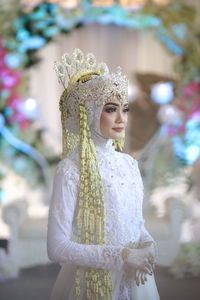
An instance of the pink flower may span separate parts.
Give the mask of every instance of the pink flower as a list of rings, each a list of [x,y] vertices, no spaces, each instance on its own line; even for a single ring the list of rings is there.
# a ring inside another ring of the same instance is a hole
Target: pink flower
[[[192,81],[191,81],[189,85],[185,86],[183,89],[185,95],[187,96],[191,96],[195,94],[200,93],[200,82],[194,80]]]
[[[12,116],[9,117],[9,120],[10,124],[17,123],[19,124],[20,129],[24,130],[29,126],[30,122],[23,114],[19,112],[15,112]]]
[[[20,96],[16,94],[12,94],[7,103],[7,105],[15,109],[17,109],[17,108],[21,103],[23,101],[20,97]]]
[[[1,72],[2,79],[2,83],[5,88],[10,88],[14,87],[20,83],[20,78],[21,80],[19,73],[11,71],[12,70],[5,70],[7,69],[3,70],[3,72]]]
[[[177,134],[178,132],[178,128],[170,126],[169,128],[168,126],[168,134],[171,136],[173,136]]]

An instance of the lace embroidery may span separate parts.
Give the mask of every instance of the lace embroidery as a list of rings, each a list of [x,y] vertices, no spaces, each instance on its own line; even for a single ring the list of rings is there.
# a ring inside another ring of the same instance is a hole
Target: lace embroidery
[[[113,269],[118,270],[122,269],[123,263],[121,253],[124,246],[130,243],[136,244],[143,241],[153,240],[149,233],[145,228],[142,212],[143,185],[136,161],[128,155],[116,152],[111,149],[104,153],[99,148],[98,155],[99,166],[104,185],[106,218],[105,227],[106,225],[106,239],[107,241],[105,246],[93,245],[84,245],[76,243],[76,229],[73,223],[73,218],[75,211],[79,181],[79,170],[77,162],[75,160],[67,158],[60,162],[57,169],[58,182],[62,188],[62,192],[53,199],[50,210],[50,219],[53,224],[52,227],[57,228],[55,231],[51,229],[49,235],[54,236],[49,246],[52,258],[59,262],[66,262],[75,264],[81,266],[100,268],[111,270]],[[128,278],[124,277],[125,279],[121,283],[118,300],[131,300]]]

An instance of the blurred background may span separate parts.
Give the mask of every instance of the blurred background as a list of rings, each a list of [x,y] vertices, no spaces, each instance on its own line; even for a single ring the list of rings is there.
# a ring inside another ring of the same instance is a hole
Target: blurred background
[[[93,52],[97,60],[106,62],[111,71],[115,71],[117,66],[121,66],[122,70],[129,77],[129,99],[131,111],[124,150],[138,160],[145,187],[144,210],[146,226],[158,244],[158,262],[156,277],[161,299],[199,299],[200,257],[200,58],[200,2],[196,0],[151,0],[20,0],[0,0],[0,182],[0,299],[47,299],[59,270],[59,265],[51,264],[47,257],[46,248],[46,238],[48,211],[55,168],[61,157],[61,127],[58,103],[62,88],[53,69],[54,61],[59,61],[64,52],[72,53],[74,48],[81,48],[84,53]]]

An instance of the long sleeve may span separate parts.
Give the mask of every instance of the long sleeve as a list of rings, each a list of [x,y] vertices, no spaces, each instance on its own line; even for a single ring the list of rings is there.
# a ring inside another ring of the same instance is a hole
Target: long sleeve
[[[77,265],[97,268],[101,268],[110,270],[115,269],[120,269],[123,265],[123,261],[121,255],[122,248],[120,247],[80,244],[72,240],[73,229],[73,220],[78,196],[79,176],[78,169],[71,160],[67,158],[58,165],[54,179],[51,203],[49,210],[48,230],[47,239],[47,250],[50,260],[60,263],[66,262],[67,263],[72,263]]]
[[[135,160],[134,159],[135,169],[136,180],[138,192],[138,201],[139,199],[138,208],[138,216],[140,220],[140,233],[141,231],[140,238],[140,243],[151,241],[155,243],[155,242],[153,238],[147,230],[145,226],[145,221],[143,217],[143,198],[144,188],[142,179],[140,171],[138,166],[138,162]]]

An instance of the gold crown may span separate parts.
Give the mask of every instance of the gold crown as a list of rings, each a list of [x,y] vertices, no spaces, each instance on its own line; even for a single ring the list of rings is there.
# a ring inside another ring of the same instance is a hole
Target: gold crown
[[[81,79],[82,82],[84,82],[90,79],[91,79],[92,75],[100,75],[107,74],[109,71],[107,65],[103,62],[97,64],[96,61],[95,57],[92,53],[88,53],[85,57],[81,50],[77,48],[78,49],[75,49],[71,56],[66,52],[62,57],[62,62],[54,62],[54,68],[58,76],[59,80],[59,81],[63,86],[66,89],[71,87],[77,82]]]

